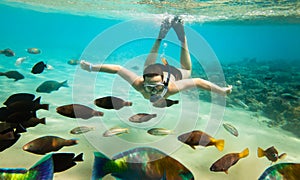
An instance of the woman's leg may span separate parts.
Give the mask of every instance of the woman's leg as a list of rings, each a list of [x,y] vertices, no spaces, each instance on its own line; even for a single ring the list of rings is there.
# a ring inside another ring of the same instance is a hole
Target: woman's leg
[[[158,54],[158,50],[159,50],[162,39],[164,39],[166,35],[169,31],[172,26],[173,20],[172,18],[168,17],[164,19],[161,25],[159,34],[153,45],[151,50],[144,64],[144,68],[152,64],[155,64]]]
[[[179,17],[175,17],[174,20],[173,24],[173,28],[175,31],[179,40],[181,41],[181,46],[180,61],[183,74],[183,78],[187,78],[191,75],[192,65],[189,51],[184,29],[183,22]]]

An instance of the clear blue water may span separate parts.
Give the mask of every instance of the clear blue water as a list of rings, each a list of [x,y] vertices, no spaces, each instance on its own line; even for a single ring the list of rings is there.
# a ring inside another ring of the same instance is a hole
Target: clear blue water
[[[247,96],[255,98],[266,106],[253,105],[253,109],[247,110],[242,109],[229,98],[227,108],[224,119],[239,124],[245,141],[231,141],[232,136],[225,134],[228,139],[229,148],[225,152],[241,151],[245,145],[252,147],[251,160],[241,165],[229,176],[207,172],[211,162],[222,155],[214,151],[203,152],[202,164],[195,163],[195,158],[200,155],[187,148],[179,150],[174,156],[191,168],[197,179],[251,179],[258,176],[268,166],[269,162],[255,159],[257,146],[275,146],[289,155],[286,161],[299,162],[299,132],[299,102],[300,92],[299,88],[300,36],[300,24],[297,16],[291,13],[286,20],[282,16],[277,22],[277,16],[259,19],[245,20],[233,16],[228,21],[220,20],[203,22],[196,19],[189,18],[184,26],[188,29],[187,38],[194,32],[199,34],[205,45],[198,47],[209,51],[208,57],[202,55],[205,60],[211,58],[218,61],[223,68],[225,82],[236,85],[231,99],[238,98],[250,106],[251,103]],[[36,11],[19,7],[8,6],[0,3],[1,26],[0,31],[0,49],[11,48],[17,55],[13,57],[0,56],[0,71],[16,69],[25,74],[25,80],[15,83],[2,76],[0,80],[2,91],[0,96],[3,103],[10,94],[21,92],[28,92],[43,96],[43,101],[51,105],[50,112],[40,112],[49,119],[49,134],[55,134],[74,138],[67,134],[67,123],[60,121],[64,119],[55,113],[55,107],[73,102],[85,102],[99,96],[107,95],[112,91],[109,83],[113,81],[113,87],[125,87],[124,82],[114,79],[116,77],[105,74],[93,75],[83,72],[75,66],[71,66],[66,63],[69,59],[75,59],[86,58],[93,63],[102,62],[105,57],[102,53],[109,53],[111,45],[118,39],[128,36],[133,32],[149,34],[158,32],[160,18],[156,18],[154,22],[147,22],[135,25],[135,29],[122,29],[101,42],[95,40],[102,34],[128,20],[119,15],[119,18],[92,14],[76,15],[69,13],[62,8],[60,12]],[[126,149],[127,147],[119,147],[125,142],[136,142],[136,145],[147,145],[157,141],[157,139],[143,135],[137,138],[136,134],[154,125],[150,123],[131,131],[131,135],[121,137],[121,142],[117,139],[110,140],[98,138],[95,134],[87,134],[90,144],[84,141],[84,145],[71,149],[77,153],[83,151],[87,154],[85,164],[79,164],[68,172],[56,175],[54,179],[63,179],[71,177],[77,179],[90,179],[92,159],[92,152],[99,149],[96,144],[100,142],[106,146],[101,149],[110,155],[119,149]],[[133,67],[139,64],[150,49],[153,38],[132,41],[119,47],[104,61],[108,63],[121,64],[127,67]],[[21,143],[0,153],[0,167],[30,167],[26,162],[36,162],[40,157],[27,155],[19,148],[27,141],[41,134],[45,129],[32,130],[32,135],[24,135]],[[61,81],[67,79],[75,88],[62,89],[51,94],[36,94],[35,89],[37,84],[51,78]],[[158,110],[146,105],[147,101],[131,89],[127,89],[130,95],[126,96],[135,100],[140,105],[133,108],[130,113],[142,111],[155,112],[164,116],[170,115],[171,119],[176,119],[176,107],[169,111]],[[210,95],[196,91],[189,101],[203,103],[202,99],[208,101],[207,107],[202,107],[199,113],[191,111],[191,117],[195,119],[196,127],[202,127],[205,123],[197,119],[206,119],[210,112]],[[256,91],[242,91],[251,89],[252,80],[268,74],[274,75],[277,79],[272,83],[262,80],[263,88],[268,89],[269,95],[260,99],[255,96]],[[281,103],[289,104],[287,108],[293,115],[279,111],[276,105],[269,107],[270,101],[264,102],[263,98],[280,97],[285,93],[290,93],[299,100],[285,100]],[[42,60],[55,67],[53,71],[48,71],[40,76],[32,76],[29,72],[34,62]],[[113,124],[118,120],[107,110],[107,118],[102,121],[108,127],[127,124],[125,120],[121,118],[129,113],[123,110],[116,114],[123,121],[119,124]],[[177,43],[168,42],[166,53],[175,65],[179,56]],[[210,75],[203,73],[200,61],[196,54],[193,58],[194,70],[193,75],[205,78]],[[25,49],[31,47],[39,47],[43,53],[39,55],[28,55]],[[32,56],[19,67],[14,66],[16,58],[26,56]],[[6,157],[23,157],[23,152],[25,157],[20,164],[17,159],[9,163]],[[274,132],[282,133],[283,137],[279,140],[271,138]],[[251,123],[258,124],[251,129],[247,123],[248,119],[257,116]],[[97,126],[97,130],[104,130],[102,124],[90,122],[85,123]],[[176,127],[171,123],[164,122],[163,125],[168,126],[181,132],[180,127]],[[280,118],[273,117],[269,114],[272,109],[280,114]],[[242,88],[235,83],[239,80],[250,86]],[[250,169],[253,173],[244,169],[260,161],[259,165]],[[288,138],[292,144],[282,144]],[[242,75],[242,79],[235,79],[237,74]],[[84,122],[73,122],[72,127]],[[98,49],[93,49],[98,43],[102,45]],[[176,143],[173,138],[169,138],[170,142]],[[202,17],[194,12],[194,17]],[[97,84],[89,87],[90,82]],[[122,94],[122,91],[116,91],[116,94]],[[256,136],[256,132],[265,136]],[[175,97],[180,99],[185,94]],[[113,140],[121,144],[115,145]],[[81,76],[80,82],[75,81]],[[191,39],[191,44],[197,44]],[[85,77],[87,82],[81,82]],[[222,131],[218,136],[223,137]],[[262,127],[260,131],[255,127]],[[92,106],[92,101],[87,104]],[[134,127],[138,125],[128,124]],[[143,15],[148,16],[146,11]]]

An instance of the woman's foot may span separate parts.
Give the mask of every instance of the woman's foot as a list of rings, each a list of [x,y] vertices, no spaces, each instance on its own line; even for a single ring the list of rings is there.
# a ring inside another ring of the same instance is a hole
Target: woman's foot
[[[172,26],[173,22],[173,19],[170,17],[166,17],[168,18],[165,18],[162,22],[160,29],[159,36],[158,34],[158,39],[162,40],[163,39],[164,39],[166,35],[169,31]]]
[[[175,16],[173,20],[172,26],[177,35],[178,38],[182,43],[185,42],[185,33],[183,23],[184,23],[182,19],[178,16]]]

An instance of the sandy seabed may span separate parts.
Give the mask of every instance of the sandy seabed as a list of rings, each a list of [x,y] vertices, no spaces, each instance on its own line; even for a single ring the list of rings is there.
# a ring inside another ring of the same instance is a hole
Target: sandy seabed
[[[54,174],[54,179],[60,180],[67,179],[75,179],[80,180],[91,179],[94,157],[93,152],[100,150],[110,158],[116,153],[124,151],[133,147],[148,146],[157,148],[168,154],[172,157],[178,160],[191,170],[194,175],[195,179],[231,179],[257,179],[264,170],[271,164],[266,158],[257,158],[257,146],[265,149],[271,146],[275,146],[280,154],[284,152],[287,153],[287,158],[278,162],[300,162],[298,154],[300,141],[290,133],[278,128],[269,128],[264,121],[271,121],[263,116],[256,116],[251,112],[236,108],[226,108],[223,118],[223,122],[227,122],[235,126],[239,132],[239,136],[235,137],[225,130],[221,124],[216,126],[216,134],[211,135],[218,139],[225,139],[225,149],[221,152],[214,147],[197,147],[195,151],[190,147],[181,143],[177,140],[177,136],[190,130],[196,129],[204,131],[209,126],[211,110],[211,103],[193,100],[186,93],[174,96],[170,99],[181,99],[180,103],[169,108],[161,109],[151,107],[150,103],[130,90],[128,100],[134,102],[133,107],[125,107],[119,111],[113,110],[104,110],[92,105],[92,103],[86,104],[97,110],[103,111],[106,114],[102,117],[95,117],[88,120],[76,120],[59,115],[55,111],[56,106],[72,103],[74,99],[70,93],[71,88],[61,88],[60,90],[51,94],[35,94],[42,96],[42,103],[50,103],[50,111],[38,110],[38,117],[46,117],[47,121],[47,125],[39,125],[34,128],[28,129],[28,132],[22,134],[18,142],[11,147],[0,153],[0,166],[15,168],[20,167],[29,168],[43,156],[26,152],[22,150],[22,146],[28,142],[38,137],[46,135],[54,135],[67,139],[71,139],[75,138],[79,141],[78,145],[63,148],[58,152],[74,152],[75,154],[84,153],[84,162],[78,162],[76,166],[66,171]],[[227,153],[240,152],[246,148],[249,148],[250,152],[248,157],[240,160],[237,164],[230,168],[228,175],[222,172],[212,172],[208,169],[215,161]],[[133,114],[139,112],[157,113],[158,117],[153,119],[148,122],[139,124],[135,124],[128,121],[128,117]],[[102,133],[107,129],[115,126],[128,127],[130,132],[121,136],[113,137],[103,137]],[[164,137],[151,136],[145,132],[152,127],[162,127],[174,130],[174,134]],[[75,135],[69,133],[70,130],[81,125],[94,126],[96,129],[85,134]],[[109,90],[94,95],[94,97],[104,95],[109,94]],[[109,83],[112,77],[107,76],[106,80]],[[109,174],[105,179],[113,179]]]

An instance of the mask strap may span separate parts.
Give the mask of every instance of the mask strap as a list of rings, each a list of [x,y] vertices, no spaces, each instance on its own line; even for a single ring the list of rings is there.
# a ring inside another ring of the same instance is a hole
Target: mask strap
[[[161,59],[163,63],[167,68],[168,74],[166,82],[164,82],[165,88],[167,88],[169,83],[170,77],[170,73],[171,75],[170,71],[170,67],[166,59],[164,57]]]
[[[168,75],[167,78],[166,82],[162,83],[164,84],[164,88],[162,93],[159,95],[153,95],[150,97],[150,101],[153,102],[155,102],[160,99],[164,97],[168,90],[168,86],[170,78],[170,67],[166,59],[164,57],[161,59],[164,65],[167,66]]]

